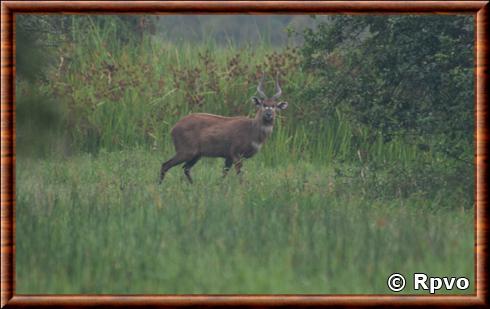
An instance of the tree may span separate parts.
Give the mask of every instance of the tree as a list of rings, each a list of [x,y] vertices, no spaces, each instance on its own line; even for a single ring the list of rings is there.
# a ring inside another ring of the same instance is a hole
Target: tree
[[[433,149],[462,160],[472,161],[472,147],[474,124],[473,50],[474,38],[472,16],[337,16],[326,22],[320,23],[316,29],[306,29],[303,34],[305,41],[302,51],[305,60],[304,67],[317,73],[321,80],[320,87],[310,90],[317,99],[324,104],[324,113],[329,113],[335,108],[340,109],[354,121],[372,129],[373,134],[381,133],[387,141],[395,135],[411,136],[423,141],[424,146],[432,140]]]

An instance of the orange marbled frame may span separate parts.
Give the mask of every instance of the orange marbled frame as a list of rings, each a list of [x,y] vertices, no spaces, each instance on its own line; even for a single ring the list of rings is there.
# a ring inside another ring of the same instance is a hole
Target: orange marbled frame
[[[488,141],[487,124],[488,44],[488,1],[270,1],[75,1],[2,1],[1,6],[1,269],[1,307],[48,306],[54,305],[71,307],[90,306],[123,306],[142,307],[200,305],[239,305],[262,306],[293,305],[343,305],[347,306],[374,305],[432,305],[445,306],[470,305],[483,306],[488,305],[487,296],[486,264],[487,256],[487,193],[485,180],[487,173],[487,155],[486,148]],[[108,13],[191,14],[196,12],[210,14],[216,13],[237,14],[260,14],[367,13],[389,13],[450,14],[463,13],[475,16],[476,41],[475,56],[475,122],[475,173],[476,181],[475,198],[476,202],[475,215],[475,253],[476,295],[458,296],[445,296],[331,295],[148,295],[15,295],[15,105],[14,85],[15,75],[15,35],[14,31],[15,13]]]

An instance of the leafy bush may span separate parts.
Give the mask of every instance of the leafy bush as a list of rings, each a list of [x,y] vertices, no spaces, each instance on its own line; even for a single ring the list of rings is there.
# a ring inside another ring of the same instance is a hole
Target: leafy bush
[[[472,16],[333,16],[329,21],[320,23],[316,29],[308,28],[301,34],[305,41],[301,50],[304,60],[303,67],[317,76],[319,82],[311,86],[308,92],[309,99],[321,107],[320,117],[325,117],[337,110],[350,120],[354,128],[352,141],[353,151],[359,153],[360,162],[345,172],[353,177],[365,187],[366,192],[375,197],[391,198],[439,192],[440,189],[457,188],[470,193],[461,195],[465,200],[470,199],[473,191],[473,152],[474,111],[473,50],[474,37]],[[369,155],[380,136],[385,143],[393,140],[419,148],[418,155],[404,160],[387,161],[378,156]]]
[[[305,60],[304,67],[315,71],[321,81],[316,89],[311,89],[311,96],[325,103],[325,113],[331,112],[331,108],[340,108],[356,122],[368,126],[374,135],[381,131],[386,141],[397,135],[402,135],[421,143],[423,148],[428,142],[435,149],[455,157],[472,160],[472,145],[474,125],[473,111],[473,45],[474,41],[472,16],[335,16],[328,22],[321,23],[317,29],[308,29],[303,33],[305,41],[302,51]]]

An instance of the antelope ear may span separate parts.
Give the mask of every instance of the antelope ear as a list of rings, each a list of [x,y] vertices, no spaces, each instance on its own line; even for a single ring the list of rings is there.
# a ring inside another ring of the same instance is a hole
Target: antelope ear
[[[280,102],[277,106],[280,110],[285,110],[288,106],[288,102],[282,101],[284,102]]]
[[[253,98],[252,96],[252,101],[255,103],[256,107],[260,107],[262,105],[262,101],[258,98],[254,96]]]

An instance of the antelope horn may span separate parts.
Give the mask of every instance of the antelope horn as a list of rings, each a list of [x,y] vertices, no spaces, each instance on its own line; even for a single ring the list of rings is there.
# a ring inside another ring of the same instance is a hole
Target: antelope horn
[[[281,96],[282,92],[282,91],[279,84],[279,73],[277,73],[276,76],[276,94],[271,98],[276,99],[277,99]]]
[[[262,74],[262,76],[258,85],[257,90],[258,93],[260,97],[262,97],[264,99],[268,98],[267,97],[264,92],[262,88],[265,75],[266,74]]]

